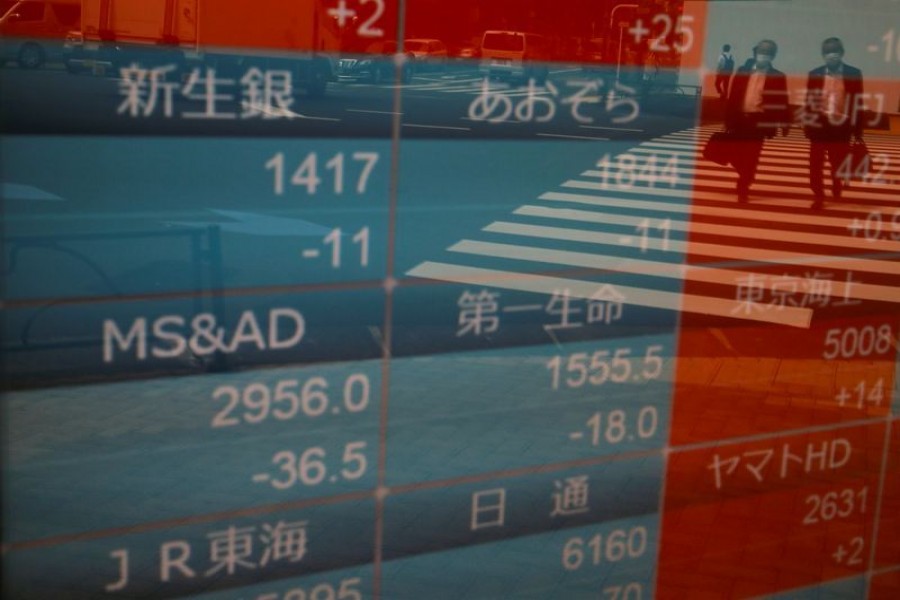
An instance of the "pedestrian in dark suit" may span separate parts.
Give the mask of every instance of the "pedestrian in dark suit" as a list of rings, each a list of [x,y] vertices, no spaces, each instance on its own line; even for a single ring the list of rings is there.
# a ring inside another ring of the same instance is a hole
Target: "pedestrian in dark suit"
[[[731,84],[726,106],[725,127],[735,138],[736,153],[731,162],[738,174],[738,201],[745,204],[748,200],[749,189],[755,178],[764,139],[774,137],[780,128],[785,136],[789,133],[790,121],[786,78],[784,74],[773,67],[772,63],[777,53],[777,44],[771,40],[763,40],[754,47],[754,57],[739,68]]]
[[[810,141],[809,171],[810,185],[814,195],[813,209],[821,209],[824,204],[823,166],[827,154],[832,182],[832,193],[835,200],[840,199],[843,183],[838,175],[838,170],[850,154],[852,137],[862,140],[864,109],[863,77],[860,70],[843,62],[844,48],[840,39],[832,37],[822,42],[822,54],[825,64],[809,72],[807,81],[806,100],[802,117],[805,135]]]

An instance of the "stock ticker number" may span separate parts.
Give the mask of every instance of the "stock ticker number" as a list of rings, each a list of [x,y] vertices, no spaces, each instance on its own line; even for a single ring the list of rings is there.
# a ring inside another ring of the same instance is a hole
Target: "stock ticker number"
[[[808,512],[804,515],[803,525],[815,525],[821,522],[829,522],[834,520],[847,518],[857,514],[866,514],[869,487],[865,486],[859,489],[850,488],[818,494],[812,494],[806,497],[805,503],[808,507]]]
[[[588,173],[601,178],[601,184],[604,189],[611,187],[623,189],[629,189],[642,183],[651,188],[664,183],[673,188],[679,184],[679,168],[677,155],[661,155],[651,154],[642,161],[640,157],[629,153],[619,154],[614,162],[610,160],[610,154],[606,153],[597,164],[601,171]],[[612,174],[609,167],[614,167]]]
[[[561,562],[564,569],[571,572],[638,559],[645,555],[648,544],[648,533],[645,527],[637,526],[629,529],[615,529],[611,531],[601,531],[590,537],[575,536],[568,539],[564,545],[561,554]],[[602,588],[602,597],[606,600],[642,600],[643,586],[637,582],[630,582],[619,585],[607,585]]]
[[[895,29],[891,27],[880,39],[883,43],[883,54],[884,62],[888,63],[895,62],[900,63],[900,36],[897,35]],[[869,52],[878,52],[882,47],[873,44],[868,47]]]
[[[293,587],[282,594],[275,592],[260,594],[251,600],[362,600],[363,596],[359,588],[362,583],[362,578],[356,577],[342,580],[338,586],[325,582],[317,585],[307,590],[301,587]]]
[[[828,360],[835,359],[846,359],[876,355],[885,355],[894,346],[894,338],[891,326],[887,324],[876,326],[868,325],[863,327],[833,328],[827,331],[824,346],[823,358]]]
[[[554,391],[563,388],[579,388],[585,386],[600,386],[608,382],[619,383],[652,381],[659,378],[663,369],[663,361],[660,355],[663,348],[660,344],[646,347],[639,370],[632,367],[632,348],[622,348],[614,350],[598,350],[592,353],[580,352],[565,356],[555,356],[549,359],[545,366],[551,373],[551,387]]]
[[[320,191],[320,187],[327,184],[327,189],[335,195],[342,196],[349,185],[357,195],[367,194],[370,178],[380,158],[378,152],[360,151],[351,153],[349,162],[344,152],[339,152],[330,157],[322,157],[324,168],[320,170],[320,157],[318,152],[311,152],[297,162],[295,167],[287,167],[285,155],[282,151],[275,154],[264,164],[265,170],[272,172],[272,190],[275,196],[285,196],[288,185],[292,189],[297,189],[308,197],[316,196]],[[344,231],[340,228],[334,228],[320,240],[330,260],[330,266],[334,269],[339,269],[343,266],[349,266],[344,247]],[[359,247],[358,263],[359,267],[369,267],[370,227],[364,226],[351,236],[352,244]],[[318,259],[322,254],[322,249],[315,247],[302,249],[301,255],[305,259]],[[354,182],[353,175],[348,175],[348,171],[358,168]],[[356,265],[354,259],[348,262]]]
[[[864,220],[854,217],[851,223],[847,227],[853,237],[857,237],[861,234],[867,242],[873,242],[886,239],[893,241],[900,241],[900,208],[894,211],[890,221],[890,231],[887,231],[888,227],[885,222],[888,216],[881,211],[873,211],[868,213]]]
[[[584,567],[597,566],[606,563],[615,563],[625,560],[630,560],[639,558],[645,554],[648,541],[648,533],[645,527],[637,526],[628,530],[618,529],[608,532],[600,532],[589,538],[573,537],[566,541],[562,551],[561,559],[564,569],[568,571],[575,571]]]
[[[823,358],[827,360],[844,360],[888,355],[895,347],[894,333],[890,324],[885,323],[880,325],[867,325],[859,327],[834,328],[827,330],[824,343]],[[834,398],[838,407],[859,410],[882,410],[885,393],[884,377],[881,377],[874,381],[863,379],[853,384],[841,386]]]
[[[836,177],[847,183],[857,180],[874,185],[886,185],[894,183],[886,177],[890,166],[890,156],[883,153],[867,155],[857,162],[850,154],[841,162],[835,172]]]
[[[839,407],[848,407],[858,409],[862,409],[866,407],[881,407],[885,397],[884,377],[872,382],[863,379],[851,387],[845,386],[841,386],[840,391],[834,396],[837,402]]]
[[[358,262],[354,259],[357,255],[352,249],[345,252],[345,233],[342,228],[335,228],[329,231],[327,235],[320,238],[321,247],[305,247],[301,249],[300,256],[304,259],[319,259],[323,253],[323,248],[328,256],[329,262],[332,269],[340,269],[344,266],[351,267],[358,266],[364,268],[369,266],[370,230],[368,226],[363,226],[349,238],[353,246],[358,246]]]
[[[573,431],[568,436],[571,441],[579,441],[587,439],[591,446],[596,447],[603,445],[615,445],[626,441],[631,442],[635,440],[647,440],[653,438],[658,430],[659,420],[658,411],[655,406],[644,406],[638,411],[637,415],[630,418],[627,412],[621,409],[614,409],[607,412],[596,412],[585,422],[587,437],[584,430]]]
[[[638,18],[628,31],[635,44],[641,45],[646,38],[650,40],[649,50],[656,53],[665,54],[673,52],[680,54],[686,53],[692,48],[694,41],[694,33],[691,25],[694,19],[693,15],[683,15],[673,19],[669,14],[662,13],[654,15],[648,28],[643,19]],[[667,39],[673,39],[670,45]]]
[[[267,483],[276,490],[288,490],[298,485],[313,487],[328,482],[333,484],[342,481],[355,481],[364,476],[368,466],[368,460],[364,452],[367,446],[366,441],[353,441],[345,444],[340,459],[333,459],[322,446],[309,447],[301,451],[283,450],[274,453],[271,462],[279,470],[275,475],[265,472],[254,474],[251,479],[255,483]]]
[[[265,163],[265,169],[273,173],[273,193],[277,196],[284,196],[287,185],[305,191],[308,196],[316,195],[324,181],[320,174],[318,153],[312,152],[297,162],[297,166],[293,169],[289,180],[286,180],[286,161],[284,153],[278,152]],[[377,152],[354,152],[351,156],[352,160],[362,164],[354,188],[357,195],[366,194],[370,176],[380,157]],[[325,164],[325,171],[331,172],[331,189],[336,196],[344,193],[346,182],[346,160],[344,152],[340,152],[329,158]]]
[[[642,600],[643,587],[641,583],[635,582],[631,582],[626,584],[608,586],[604,587],[602,591],[604,600]]]
[[[334,398],[329,392],[329,382],[325,377],[317,376],[307,379],[303,384],[297,379],[283,379],[271,385],[261,382],[253,382],[243,386],[223,385],[216,388],[211,395],[214,400],[227,402],[215,415],[210,423],[212,428],[232,427],[244,424],[255,425],[270,421],[288,421],[298,418],[318,418],[325,414],[358,413],[366,410],[370,402],[371,385],[368,376],[362,373],[354,373],[345,378],[339,398]]]
[[[384,30],[377,26],[385,11],[385,0],[359,0],[358,4],[360,8],[370,4],[374,4],[374,11],[360,23],[356,30],[357,36],[365,38],[380,38],[385,35]],[[357,10],[348,7],[346,0],[339,0],[334,7],[327,10],[327,14],[335,21],[339,28],[343,30],[359,21],[360,17]]]

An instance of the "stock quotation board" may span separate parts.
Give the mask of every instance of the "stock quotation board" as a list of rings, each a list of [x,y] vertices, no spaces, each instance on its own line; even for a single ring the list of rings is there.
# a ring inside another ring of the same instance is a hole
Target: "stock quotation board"
[[[0,186],[2,229],[3,592],[9,598],[186,598],[250,600],[900,598],[900,309],[900,3],[896,0],[254,0],[24,0],[0,2]]]

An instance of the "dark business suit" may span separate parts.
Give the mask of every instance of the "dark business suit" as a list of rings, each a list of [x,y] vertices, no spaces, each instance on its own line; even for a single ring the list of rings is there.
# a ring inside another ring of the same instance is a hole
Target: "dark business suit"
[[[738,149],[732,162],[738,174],[738,200],[745,201],[751,184],[755,178],[764,139],[776,135],[778,128],[788,129],[790,122],[786,77],[783,73],[771,67],[767,70],[762,90],[762,112],[744,112],[744,102],[751,76],[754,72],[753,63],[749,61],[739,68],[731,84],[726,107],[725,121],[726,129],[736,136]]]
[[[807,79],[806,117],[803,129],[810,142],[809,172],[810,186],[816,198],[817,204],[821,204],[824,195],[823,169],[826,153],[828,158],[832,182],[832,190],[835,198],[839,198],[843,185],[836,172],[849,155],[851,136],[861,137],[865,118],[862,108],[863,98],[863,80],[861,70],[843,63],[840,72],[844,87],[844,105],[837,108],[842,114],[836,118],[828,116],[825,111],[824,91],[826,76],[826,67],[822,66],[810,71]]]

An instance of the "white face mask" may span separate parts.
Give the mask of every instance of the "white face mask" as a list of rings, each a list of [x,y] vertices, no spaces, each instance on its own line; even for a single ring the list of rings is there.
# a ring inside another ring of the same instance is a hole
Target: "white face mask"
[[[762,54],[757,54],[756,59],[756,64],[761,67],[766,67],[770,65],[774,57],[770,55]]]

